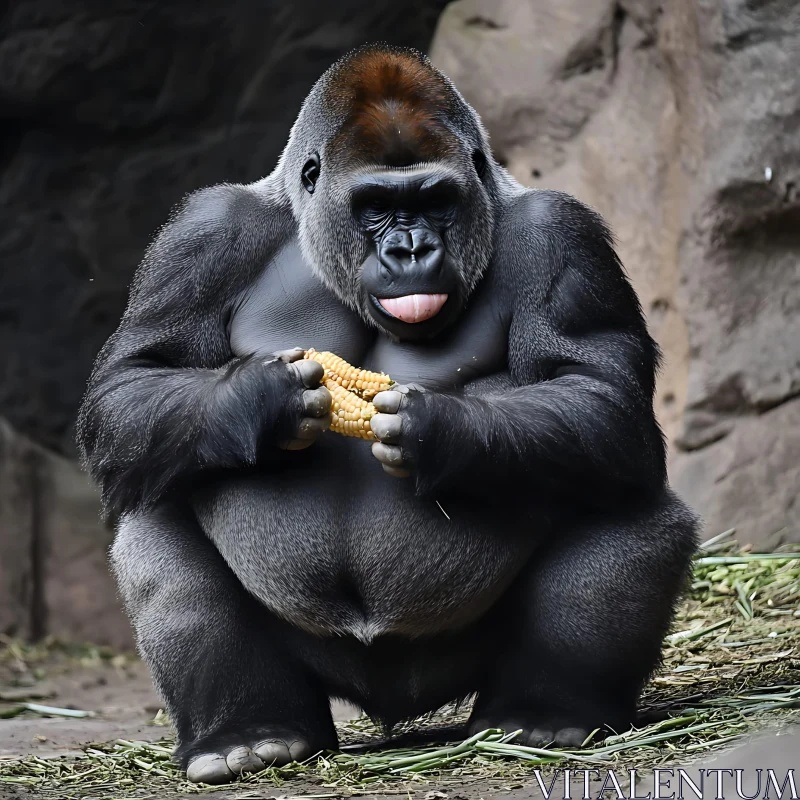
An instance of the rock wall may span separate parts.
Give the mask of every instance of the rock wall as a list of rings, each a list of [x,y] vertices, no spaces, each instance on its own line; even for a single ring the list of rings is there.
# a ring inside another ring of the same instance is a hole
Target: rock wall
[[[456,83],[486,121],[497,157],[525,184],[567,190],[604,213],[617,234],[620,253],[640,294],[653,332],[666,353],[657,402],[659,417],[671,440],[671,481],[704,516],[709,536],[734,526],[740,541],[768,548],[800,537],[800,222],[800,6],[793,0],[496,0],[458,0],[444,11],[431,49],[434,60]]]
[[[67,639],[109,644],[119,648],[132,647],[132,637],[106,564],[106,552],[113,534],[100,522],[98,493],[74,461],[55,454],[15,433],[7,423],[0,419],[0,634],[36,639],[51,632]]]

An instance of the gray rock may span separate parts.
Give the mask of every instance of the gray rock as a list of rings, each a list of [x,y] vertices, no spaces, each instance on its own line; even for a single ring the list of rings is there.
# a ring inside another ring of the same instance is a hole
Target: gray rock
[[[74,462],[50,452],[15,432],[0,418],[0,634],[36,639],[48,633],[67,640],[92,642],[130,649],[133,643],[130,627],[122,611],[108,567],[106,553],[111,541],[111,531],[100,521],[98,492]]]
[[[29,637],[37,633],[38,624],[34,619],[34,558],[33,537],[38,461],[38,455],[25,441],[14,435],[7,423],[0,419],[0,634]]]
[[[708,536],[734,527],[739,544],[751,543],[756,551],[772,550],[782,544],[797,542],[800,528],[800,504],[797,499],[800,486],[800,398],[760,415],[746,415],[732,421],[732,431],[718,442],[691,452],[676,452],[672,466],[673,484],[694,507],[703,509]]]
[[[762,547],[800,538],[796,496],[800,488],[796,412],[790,402],[800,394],[800,229],[800,8],[794,0],[754,3],[743,0],[624,0],[620,3],[459,0],[443,13],[432,50],[433,59],[449,72],[487,122],[497,154],[522,183],[569,191],[598,209],[612,222],[623,259],[642,299],[653,332],[666,354],[657,397],[658,415],[671,441],[671,477],[705,517],[709,536],[735,525],[741,538]]]

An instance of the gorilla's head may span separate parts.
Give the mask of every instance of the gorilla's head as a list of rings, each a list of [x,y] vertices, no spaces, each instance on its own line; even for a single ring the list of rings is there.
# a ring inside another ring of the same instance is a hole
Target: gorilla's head
[[[446,77],[418,52],[371,46],[348,55],[324,74],[306,99],[278,168],[298,222],[301,250],[320,278],[341,300],[369,321],[400,340],[432,337],[456,319],[489,263],[493,240],[494,219],[492,196],[498,168],[491,159],[487,136],[477,116]]]

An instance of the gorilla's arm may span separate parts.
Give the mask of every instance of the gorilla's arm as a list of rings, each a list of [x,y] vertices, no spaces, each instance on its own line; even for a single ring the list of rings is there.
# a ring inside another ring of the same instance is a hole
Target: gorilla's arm
[[[105,507],[116,514],[152,504],[180,480],[204,468],[254,465],[267,438],[271,445],[299,414],[302,394],[295,389],[299,378],[281,362],[265,364],[263,359],[232,357],[225,319],[233,298],[275,251],[279,211],[274,211],[245,187],[217,186],[192,194],[149,248],[135,278],[129,304],[119,327],[99,354],[79,416],[78,443],[90,472],[101,487]]]
[[[534,222],[514,234],[519,239],[509,266],[515,295],[509,341],[509,370],[518,388],[487,397],[410,392],[401,403],[402,442],[421,492],[450,489],[471,494],[523,486],[602,503],[629,489],[638,494],[661,491],[665,481],[665,447],[651,406],[659,351],[648,334],[635,293],[625,277],[604,224],[595,214],[570,197],[542,192],[525,209]]]

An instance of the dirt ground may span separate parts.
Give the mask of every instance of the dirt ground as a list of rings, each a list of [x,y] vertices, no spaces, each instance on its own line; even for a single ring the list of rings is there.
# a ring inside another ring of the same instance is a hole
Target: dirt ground
[[[5,761],[33,754],[41,758],[53,758],[77,753],[85,744],[108,742],[117,739],[154,741],[169,735],[169,727],[152,723],[161,706],[145,667],[137,658],[124,656],[100,657],[94,654],[77,658],[72,654],[48,654],[27,664],[23,659],[0,661],[0,709],[12,707],[16,701],[28,701],[91,712],[92,717],[76,719],[23,716],[0,720],[0,773]],[[540,800],[543,796],[531,777],[531,784],[506,786],[499,782],[485,780],[438,787],[432,784],[380,794],[360,794],[366,798],[404,797],[408,800],[488,800],[502,797],[511,800]],[[332,800],[351,795],[334,791],[312,783],[278,787],[245,785],[215,791],[209,795],[169,795],[173,798],[188,800],[206,796],[218,800]],[[800,732],[799,728],[793,737],[771,738],[754,749],[736,751],[731,766],[752,768],[770,766],[786,769],[800,763]],[[29,788],[0,786],[0,800],[30,800],[44,797],[53,800],[52,792],[45,795]],[[357,709],[339,703],[334,708],[334,717],[344,720],[357,716]],[[139,789],[141,800],[161,800],[150,790]],[[573,784],[572,798],[586,797],[582,785]],[[596,797],[600,785],[592,781],[589,797]],[[87,795],[85,800],[111,800],[107,794],[97,797]]]
[[[0,758],[34,753],[43,758],[72,753],[88,742],[102,742],[118,739],[156,740],[165,736],[165,728],[149,724],[161,706],[144,665],[136,659],[112,662],[107,661],[65,669],[57,668],[29,686],[0,686],[0,697],[6,700],[23,699],[44,704],[93,712],[94,717],[82,719],[19,717],[0,721]]]

